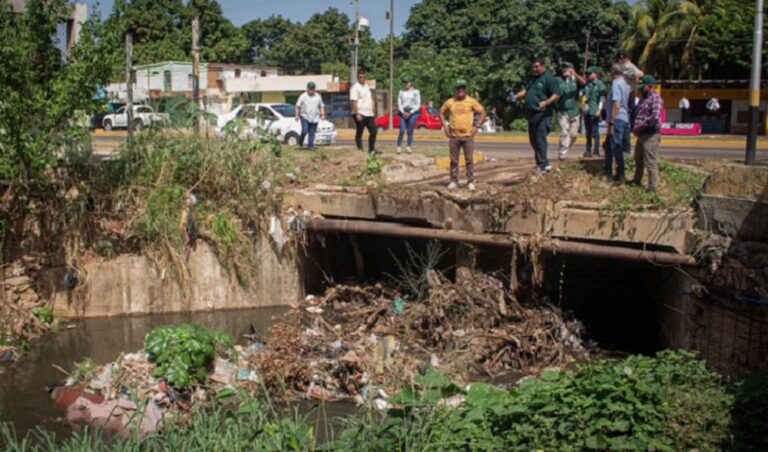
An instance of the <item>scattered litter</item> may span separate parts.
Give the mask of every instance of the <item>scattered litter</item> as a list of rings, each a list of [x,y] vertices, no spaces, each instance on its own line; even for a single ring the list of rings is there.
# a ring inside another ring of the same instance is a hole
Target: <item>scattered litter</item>
[[[391,403],[385,400],[376,398],[378,399],[374,399],[372,403],[374,408],[379,411],[393,409],[394,407]]]
[[[269,233],[278,249],[278,252],[281,252],[287,240],[283,233],[282,226],[280,219],[273,215],[270,219]]]
[[[306,308],[306,311],[311,313],[314,314],[321,314],[325,311],[321,308],[316,306],[310,306]]]
[[[209,377],[212,381],[223,384],[229,384],[232,380],[232,378],[235,372],[235,365],[232,363],[222,358],[217,356],[214,361],[214,369],[213,374]]]

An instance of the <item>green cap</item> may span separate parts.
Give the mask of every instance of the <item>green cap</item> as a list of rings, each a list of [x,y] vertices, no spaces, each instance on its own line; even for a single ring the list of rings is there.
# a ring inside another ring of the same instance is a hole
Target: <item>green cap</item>
[[[640,89],[650,85],[657,85],[658,81],[651,75],[643,75],[645,76],[641,77],[637,85],[637,88]]]
[[[463,79],[458,79],[455,84],[455,88],[464,87],[468,86],[467,85],[467,81]]]
[[[410,76],[406,76],[402,78],[403,83],[412,83],[414,79]]]
[[[307,85],[307,88],[310,89],[314,89],[316,88],[316,84],[314,82],[310,81]]]
[[[560,65],[564,68],[574,68],[574,65],[572,63],[568,62],[564,62]]]
[[[597,66],[590,66],[587,71],[589,73],[601,73],[601,71],[599,67]]]

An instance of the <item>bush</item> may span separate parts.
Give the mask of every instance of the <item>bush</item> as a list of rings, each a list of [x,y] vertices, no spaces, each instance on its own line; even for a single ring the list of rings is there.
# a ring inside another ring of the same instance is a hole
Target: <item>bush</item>
[[[149,360],[155,362],[158,366],[152,376],[166,379],[169,384],[179,388],[184,388],[194,383],[204,381],[208,370],[217,352],[223,352],[232,347],[232,338],[225,333],[217,332],[212,332],[196,324],[187,324],[178,326],[164,326],[155,329],[147,335],[145,342],[145,350],[148,354]]]
[[[527,132],[528,128],[528,124],[527,120],[520,118],[519,118],[512,121],[509,126],[509,130],[514,131]]]

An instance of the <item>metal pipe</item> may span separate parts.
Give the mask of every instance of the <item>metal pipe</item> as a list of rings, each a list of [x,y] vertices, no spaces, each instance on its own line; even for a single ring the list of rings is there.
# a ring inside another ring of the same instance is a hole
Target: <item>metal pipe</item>
[[[410,226],[394,223],[354,220],[310,219],[306,223],[306,230],[313,232],[334,232],[409,238],[433,239],[509,248],[517,246],[518,242],[509,236],[500,234],[476,233],[454,230],[436,229]],[[554,239],[543,239],[538,245],[542,250],[549,253],[635,261],[669,265],[697,266],[700,262],[694,257],[689,255],[670,252],[643,250],[624,247]]]

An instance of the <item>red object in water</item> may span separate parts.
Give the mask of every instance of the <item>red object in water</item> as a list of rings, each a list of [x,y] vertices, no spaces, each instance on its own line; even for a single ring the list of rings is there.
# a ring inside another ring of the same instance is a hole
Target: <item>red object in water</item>
[[[436,109],[426,106],[421,106],[421,115],[415,125],[415,129],[441,129],[443,126],[442,122]],[[388,115],[377,117],[376,122],[376,127],[379,129],[388,129]],[[393,117],[393,129],[399,129],[400,125],[400,116],[396,114]]]
[[[85,391],[84,386],[80,385],[76,386],[61,386],[54,389],[51,393],[51,397],[56,408],[62,411],[66,411],[78,398],[83,397],[97,404],[101,403],[105,400],[103,396]]]

